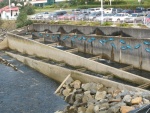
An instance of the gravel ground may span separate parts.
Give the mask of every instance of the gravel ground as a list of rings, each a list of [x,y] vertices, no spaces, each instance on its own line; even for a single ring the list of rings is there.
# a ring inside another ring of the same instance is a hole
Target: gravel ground
[[[60,84],[51,79],[36,71],[8,56],[4,54],[3,55],[0,53],[1,56],[6,59],[11,63],[15,65],[20,71],[14,71],[12,68],[0,63],[0,113],[53,113],[58,110],[63,110],[66,105],[62,98],[53,94],[56,89],[59,85]]]

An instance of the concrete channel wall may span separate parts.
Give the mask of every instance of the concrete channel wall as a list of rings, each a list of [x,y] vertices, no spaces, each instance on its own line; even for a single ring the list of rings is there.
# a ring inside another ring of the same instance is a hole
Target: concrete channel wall
[[[76,35],[77,37],[72,42],[72,37],[75,36],[75,35],[67,34],[61,34],[41,33],[40,32],[40,36],[38,32],[33,32],[33,38],[44,38],[45,43],[52,42],[58,42],[65,46],[74,48],[78,48],[78,50],[82,52],[91,54],[96,55],[101,55],[108,56],[105,58],[108,58],[114,61],[127,64],[132,65],[137,68],[150,71],[150,67],[149,69],[150,63],[150,52],[148,52],[147,53],[146,48],[149,48],[150,51],[150,44],[144,44],[144,42],[146,42],[150,43],[150,39],[139,39],[126,37],[110,36],[94,36],[85,35],[86,40],[78,40],[84,35]],[[89,39],[93,37],[95,38],[95,40],[89,43],[88,40],[91,40]],[[105,44],[99,43],[103,40],[107,41]],[[68,36],[70,37],[64,40],[62,39],[66,36]],[[53,36],[59,36],[59,40],[58,38],[52,38]],[[125,42],[125,44],[123,44],[119,41],[121,40]],[[128,46],[132,48],[128,48],[122,49],[120,48],[127,47]],[[109,39],[113,39],[113,41],[109,41]]]
[[[99,63],[98,62],[87,59],[73,54],[68,52],[57,49],[53,47],[50,47],[44,44],[42,44],[38,42],[32,40],[26,39],[24,37],[16,35],[9,33],[7,37],[8,43],[8,47],[13,50],[20,51],[18,52],[25,53],[30,55],[39,56],[37,57],[49,58],[58,61],[65,62],[65,63],[75,67],[77,66],[81,67],[85,67],[85,68],[95,72],[104,73],[111,73],[118,77],[119,77],[138,84],[144,84],[150,82],[150,80],[136,75],[134,74],[129,73],[112,67]]]
[[[59,32],[65,33],[69,33],[76,32],[77,34],[79,33],[87,35],[92,34],[104,35],[111,36],[119,36],[117,35],[127,36],[135,38],[150,38],[150,29],[131,28],[112,27],[108,27],[92,26],[83,26],[67,25],[53,25],[41,23],[41,24],[39,23],[37,24],[33,24],[29,29],[29,30],[34,31],[38,31],[42,32],[44,31],[48,31],[52,33]]]
[[[32,68],[42,73],[55,80],[59,82],[63,82],[64,79],[70,74],[71,74],[71,77],[75,80],[79,80],[83,83],[91,82],[100,83],[101,83],[108,87],[113,87],[117,89],[120,88],[118,89],[127,90],[138,91],[149,92],[149,91],[134,87],[122,84],[115,82],[105,79],[93,76],[83,73],[76,71],[71,70],[61,67],[53,65],[40,61],[35,60],[30,58],[18,55],[12,53],[6,52],[7,54],[16,59],[22,62]]]

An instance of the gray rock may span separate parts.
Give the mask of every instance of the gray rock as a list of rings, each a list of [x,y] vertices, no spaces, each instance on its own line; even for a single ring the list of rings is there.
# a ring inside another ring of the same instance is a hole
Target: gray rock
[[[135,92],[134,96],[137,97],[141,96],[140,97],[142,96],[142,92]]]
[[[86,91],[97,90],[97,84],[95,83],[85,83],[87,84],[82,84],[82,88]]]
[[[99,105],[95,105],[97,106],[94,106],[94,112],[97,113],[99,112]]]
[[[77,108],[73,106],[71,106],[68,111],[67,113],[78,113],[77,110]]]
[[[108,113],[117,113],[119,110],[121,106],[126,106],[126,104],[122,102],[119,103],[113,106],[108,109]]]
[[[150,104],[150,101],[147,99],[143,98],[143,103],[146,104]]]
[[[82,88],[81,87],[81,81],[77,80],[74,81],[74,82],[70,84],[70,86],[75,88],[76,89]]]
[[[81,106],[82,104],[82,99],[78,100],[76,100],[73,105],[77,107]]]
[[[79,100],[82,99],[83,95],[84,94],[76,94],[75,96],[75,100]]]
[[[73,94],[69,94],[69,95],[65,97],[65,101],[70,104],[73,105],[73,104],[75,100],[75,95]]]
[[[87,108],[85,113],[94,113],[94,104],[90,103],[92,104],[88,105],[88,108]]]
[[[109,104],[111,107],[119,103],[117,102],[113,102]]]
[[[109,107],[109,103],[107,101],[106,103],[100,104],[100,109],[103,108],[104,108],[108,109]]]
[[[63,109],[63,113],[68,113],[68,111],[70,107],[71,106],[66,106],[64,110]]]
[[[102,84],[97,84],[97,89],[98,91],[104,87],[104,85]]]
[[[131,102],[132,97],[129,95],[125,95],[123,99],[124,102],[127,103]]]
[[[127,90],[123,90],[122,93],[119,94],[122,99],[125,95],[130,95],[129,91]]]
[[[106,96],[106,91],[102,91],[102,92],[97,91],[95,97],[96,100],[100,100],[105,98]]]
[[[83,107],[78,107],[78,113],[85,113],[86,109],[86,108],[82,106]]]
[[[108,110],[103,110],[105,111],[101,111],[98,113],[109,113]]]
[[[147,93],[143,92],[142,95],[143,98],[150,100],[150,93]]]
[[[106,98],[110,100],[111,98],[112,100],[112,94],[108,94],[107,93]]]
[[[84,92],[84,94],[82,100],[83,103],[87,103],[89,101],[94,100],[94,99],[90,93],[90,91],[88,91]]]
[[[83,89],[76,89],[75,94],[82,94],[83,93]]]
[[[63,94],[65,97],[69,95],[71,91],[72,90],[68,87],[65,87],[67,88],[63,90]]]
[[[130,95],[133,96],[135,95],[135,92],[133,91],[129,91]]]
[[[69,77],[65,83],[67,85],[71,84],[74,80],[70,77]]]
[[[109,90],[107,91],[109,94],[113,94],[113,93],[115,89],[112,87],[107,89]]]
[[[98,102],[103,103],[105,103],[109,101],[108,99],[102,99]]]
[[[59,95],[63,95],[63,92],[64,88],[62,86],[59,91]]]

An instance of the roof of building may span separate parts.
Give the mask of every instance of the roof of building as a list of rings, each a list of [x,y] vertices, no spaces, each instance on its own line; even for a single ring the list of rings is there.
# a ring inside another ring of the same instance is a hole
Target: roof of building
[[[7,12],[11,10],[12,11],[18,11],[19,9],[19,7],[15,7],[17,6],[9,8],[9,6],[6,6],[0,9],[0,13],[4,12],[3,11]]]

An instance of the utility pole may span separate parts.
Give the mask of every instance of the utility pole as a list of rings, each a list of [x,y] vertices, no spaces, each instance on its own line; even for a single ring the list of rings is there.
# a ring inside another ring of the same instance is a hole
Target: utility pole
[[[113,0],[110,0],[110,7],[111,5],[111,1]]]
[[[9,20],[11,17],[11,9],[10,0],[9,1],[9,12],[10,10]]]
[[[103,24],[103,0],[101,0],[101,24]]]

